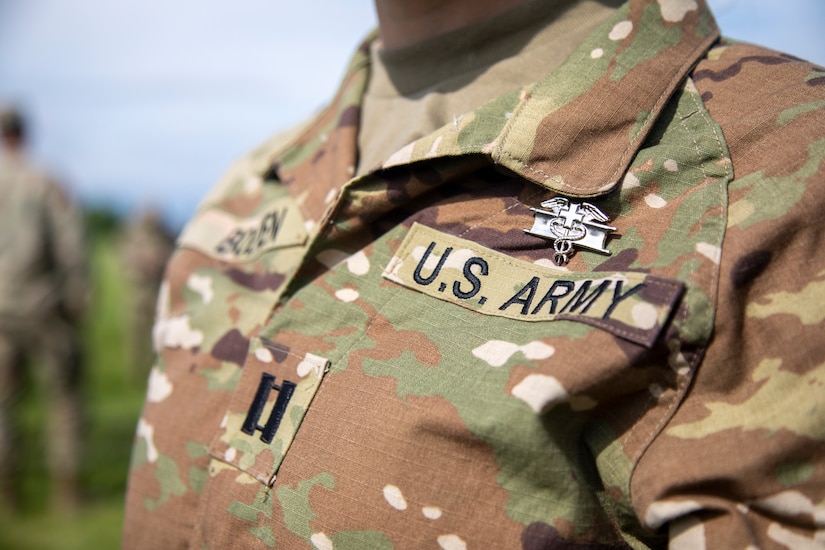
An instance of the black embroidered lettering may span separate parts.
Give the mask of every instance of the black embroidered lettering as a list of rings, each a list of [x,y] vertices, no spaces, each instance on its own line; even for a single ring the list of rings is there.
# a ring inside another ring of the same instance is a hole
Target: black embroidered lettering
[[[252,254],[276,241],[278,233],[288,213],[288,207],[280,210],[274,210],[263,216],[257,226],[247,229],[235,229],[222,240],[216,247],[217,253],[225,253],[230,252],[237,256]]]
[[[429,277],[425,278],[421,276],[421,272],[430,255],[435,247],[436,243],[433,241],[429,246],[423,256],[413,273],[413,277],[416,283],[426,286],[430,284],[435,280],[443,265],[446,259],[452,251],[452,247],[448,247],[440,258],[438,263]]]
[[[257,233],[257,230],[253,229],[246,232],[246,246],[242,247],[244,254],[251,254],[255,249],[255,245]]]
[[[267,242],[269,238],[268,234],[271,230],[270,224],[274,217],[274,213],[269,213],[264,216],[261,222],[258,233],[257,247],[262,248]]]
[[[536,307],[532,310],[531,315],[537,314],[547,301],[551,302],[549,313],[554,314],[556,313],[557,301],[561,298],[566,296],[572,292],[575,286],[573,281],[556,280]],[[555,292],[558,287],[564,289],[561,294],[556,294]]]
[[[616,281],[616,286],[614,289],[614,296],[610,305],[604,314],[602,318],[606,320],[609,319],[612,313],[619,303],[634,294],[646,287],[646,284],[642,283],[638,284],[623,294],[621,293],[623,282],[619,280],[620,281]]]
[[[601,294],[610,286],[611,280],[605,280],[588,295],[587,293],[590,288],[592,281],[587,279],[582,285],[565,305],[559,313],[564,313],[569,309],[570,313],[575,313],[578,308],[584,306],[579,314],[584,315],[592,305],[594,301],[598,299]]]
[[[241,431],[249,435],[254,435],[255,431],[259,430],[263,433],[260,438],[264,443],[271,443],[283,418],[288,404],[296,388],[296,384],[285,379],[280,386],[275,384],[275,376],[263,372],[259,386],[242,427]],[[278,395],[273,409],[265,425],[261,427],[258,423],[270,393],[272,389],[278,390]]]
[[[479,257],[472,257],[466,261],[463,270],[464,277],[473,285],[469,291],[462,291],[460,287],[460,281],[453,282],[453,293],[457,298],[464,299],[469,299],[476,295],[481,290],[481,281],[471,270],[471,266],[479,266],[479,275],[486,276],[489,268],[488,263],[483,259]]]
[[[287,208],[283,208],[280,212],[272,212],[271,214],[273,221],[272,227],[270,233],[272,242],[275,240],[280,229],[282,223],[287,213]]]
[[[216,252],[222,253],[232,251],[236,254],[238,253],[238,246],[241,240],[243,239],[244,231],[237,229],[223,240],[219,244],[216,248]]]
[[[504,311],[513,304],[522,304],[521,314],[525,316],[528,312],[532,301],[536,292],[539,282],[539,277],[533,277],[525,286],[499,308],[500,311]],[[527,297],[523,298],[521,296],[526,292],[528,293]]]
[[[240,244],[243,240],[245,233],[246,232],[238,228],[230,237],[228,243],[235,255],[240,255]]]

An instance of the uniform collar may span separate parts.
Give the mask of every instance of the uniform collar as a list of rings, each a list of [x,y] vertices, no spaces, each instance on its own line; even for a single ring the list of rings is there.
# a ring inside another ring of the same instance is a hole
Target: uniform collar
[[[487,154],[497,163],[550,190],[573,197],[591,197],[607,193],[618,183],[653,124],[675,90],[718,37],[719,32],[711,13],[703,0],[631,0],[600,27],[559,67],[534,85],[500,98],[446,127],[390,159],[385,168],[396,162],[413,162],[444,154]]]
[[[439,157],[485,155],[496,163],[549,190],[572,197],[595,197],[606,193],[615,187],[671,96],[720,34],[705,0],[630,0],[586,39],[562,65],[534,84],[501,97],[396,152],[378,170]],[[300,196],[305,215],[319,220],[330,192],[352,177],[357,159],[357,135],[360,104],[369,76],[369,45],[375,34],[359,48],[332,103],[296,142],[276,155],[270,173],[294,187],[292,193]],[[319,169],[324,174],[325,184],[319,181]]]

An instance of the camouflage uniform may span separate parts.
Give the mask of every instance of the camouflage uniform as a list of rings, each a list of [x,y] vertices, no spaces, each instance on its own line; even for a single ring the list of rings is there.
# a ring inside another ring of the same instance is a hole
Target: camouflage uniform
[[[129,333],[132,365],[133,370],[143,381],[153,360],[151,333],[156,309],[158,289],[162,280],[166,263],[174,247],[174,240],[155,211],[148,210],[139,213],[132,219],[123,232],[121,243],[122,258],[126,276],[130,283],[129,320],[131,329]]]
[[[359,103],[368,77],[367,45],[356,54],[333,103],[289,143],[268,143],[232,168],[184,231],[167,273],[156,334],[161,360],[153,371],[133,455],[124,540],[126,548],[650,548],[796,548],[822,545],[825,526],[825,422],[823,418],[825,257],[820,213],[825,205],[825,71],[808,63],[757,47],[723,42],[704,2],[631,0],[585,41],[566,63],[533,86],[507,94],[397,152],[378,169],[353,180]],[[553,262],[554,243],[528,233],[540,204],[554,197],[592,205],[607,214],[616,231],[606,243],[610,256],[580,248],[562,268]]]
[[[80,455],[80,345],[77,327],[87,302],[86,258],[79,213],[60,186],[15,152],[0,158],[0,482],[10,493],[17,461],[16,438],[12,417],[12,409],[19,393],[23,366],[26,361],[38,363],[38,378],[45,388],[45,400],[48,407],[49,428],[46,433],[49,465],[58,499],[66,505],[75,501]]]

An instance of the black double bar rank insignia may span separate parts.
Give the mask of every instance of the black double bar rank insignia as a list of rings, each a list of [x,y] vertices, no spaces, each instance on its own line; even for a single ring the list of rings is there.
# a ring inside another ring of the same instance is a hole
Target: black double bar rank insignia
[[[288,404],[296,388],[296,384],[287,380],[283,381],[280,386],[275,384],[276,377],[267,373],[263,373],[255,396],[240,431],[253,436],[258,429],[262,432],[260,439],[267,444],[272,442],[285,413]],[[265,425],[261,426],[258,422],[263,412],[270,393],[273,389],[278,390],[278,395],[273,409]]]
[[[603,224],[610,219],[600,210],[588,202],[574,203],[563,197],[556,197],[541,203],[542,209],[531,208],[535,213],[534,223],[531,229],[524,229],[526,233],[554,241],[554,262],[560,266],[565,265],[574,252],[573,247],[583,248],[609,255],[610,251],[606,249],[605,244],[608,235],[617,228]]]

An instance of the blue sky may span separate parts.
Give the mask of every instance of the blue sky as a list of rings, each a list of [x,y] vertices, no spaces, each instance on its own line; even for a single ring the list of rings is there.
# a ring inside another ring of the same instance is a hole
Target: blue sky
[[[64,179],[73,192],[86,203],[105,204],[122,210],[146,206],[159,207],[171,225],[178,226],[192,213],[198,201],[233,160],[277,130],[295,123],[321,106],[335,88],[354,46],[376,24],[371,0],[307,0],[302,2],[273,0],[0,0],[0,103],[11,100],[25,107],[32,119],[34,156]],[[824,1],[818,0],[713,0],[709,1],[726,36],[767,45],[825,65]]]

